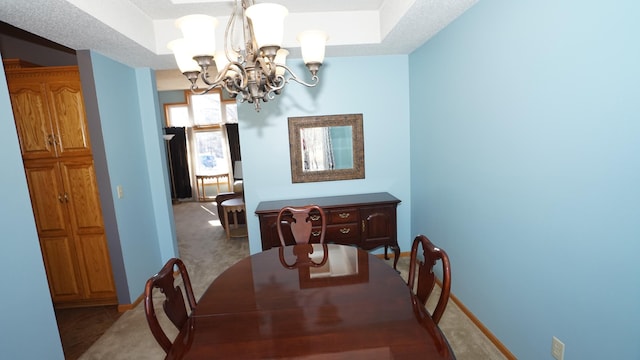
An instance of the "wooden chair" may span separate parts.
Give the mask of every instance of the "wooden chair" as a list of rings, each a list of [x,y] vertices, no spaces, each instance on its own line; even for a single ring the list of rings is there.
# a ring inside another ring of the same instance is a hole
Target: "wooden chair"
[[[296,244],[303,244],[310,243],[312,237],[319,237],[319,243],[324,243],[324,239],[326,231],[326,217],[322,208],[317,205],[305,205],[307,206],[294,207],[290,206],[284,207],[279,211],[276,224],[278,233],[282,247],[287,245],[282,231],[283,223],[288,224],[295,240]],[[313,222],[321,220],[321,227],[320,231],[312,231]],[[312,211],[319,213],[317,214],[311,214]]]
[[[416,297],[425,305],[434,288],[436,282],[436,278],[433,270],[436,264],[437,260],[441,260],[443,277],[440,295],[436,306],[431,316],[436,324],[440,321],[447,305],[450,293],[451,279],[450,265],[448,256],[445,251],[437,247],[424,235],[418,235],[414,240],[412,245],[407,285],[414,292],[415,286],[416,265],[418,274]],[[423,260],[418,262],[417,258],[419,245],[421,245],[423,250]]]
[[[153,335],[165,352],[168,354],[173,344],[162,328],[156,316],[152,294],[154,289],[158,289],[164,294],[165,298],[163,305],[164,311],[168,318],[176,327],[179,331],[184,326],[193,310],[196,306],[196,302],[187,270],[184,264],[180,259],[172,258],[163,266],[161,270],[146,282],[145,291],[145,303],[144,301],[146,319]],[[190,310],[188,314],[185,303],[182,288],[174,281],[177,279],[174,275],[174,267],[176,265],[181,276]]]

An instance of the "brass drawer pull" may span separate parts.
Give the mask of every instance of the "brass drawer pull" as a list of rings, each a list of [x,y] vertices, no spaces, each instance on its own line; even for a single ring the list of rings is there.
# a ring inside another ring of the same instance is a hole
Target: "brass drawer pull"
[[[310,215],[310,219],[313,221],[317,221],[320,220],[320,215]]]
[[[340,232],[340,233],[344,234],[348,234],[350,232],[350,228],[343,228],[339,230]]]
[[[322,231],[314,231],[313,233],[312,231],[312,236],[315,237],[316,237],[320,236],[321,232]]]
[[[343,219],[345,219],[349,218],[350,214],[351,213],[340,213],[338,216]]]

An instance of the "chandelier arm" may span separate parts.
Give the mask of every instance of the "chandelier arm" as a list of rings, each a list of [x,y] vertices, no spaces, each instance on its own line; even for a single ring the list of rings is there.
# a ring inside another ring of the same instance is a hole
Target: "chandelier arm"
[[[251,23],[246,15],[246,9],[255,4],[253,0],[242,0],[243,6],[242,12],[243,30],[243,36],[245,48],[245,60],[251,63],[255,63],[256,59],[259,58],[259,50],[256,43],[255,38],[254,30]]]
[[[239,7],[238,4],[240,0],[235,0],[234,5],[233,12],[228,21],[224,36],[224,52],[226,57],[229,62],[237,62],[244,63],[244,58],[241,52],[241,48],[234,49],[232,44],[230,44],[230,40],[235,33],[235,25],[237,20]],[[234,59],[230,54],[231,52],[234,56]],[[241,11],[244,13],[244,10]]]
[[[222,72],[218,73],[214,80],[209,80],[208,77],[209,74],[207,69],[207,71],[203,71],[200,75],[200,78],[204,84],[205,84],[210,87],[215,86],[220,84],[225,77],[226,77],[225,72]]]
[[[217,86],[211,85],[213,86],[209,86],[201,90],[199,90],[197,83],[193,83],[195,84],[192,84],[190,89],[193,94],[196,95],[202,95],[207,93],[216,87]]]
[[[247,85],[247,79],[248,77],[247,70],[243,65],[242,67],[242,63],[236,62],[231,62],[226,66],[230,69],[234,71],[239,75],[234,78],[234,79],[238,79],[239,77],[240,83],[237,85],[242,89],[244,89]]]
[[[269,93],[274,92],[283,89],[287,82],[287,81],[284,76],[285,75],[276,75],[272,80],[267,82],[266,86],[269,88]]]
[[[315,87],[319,82],[319,77],[316,75],[312,75],[311,81],[312,79],[313,83],[308,83],[300,79],[299,78],[288,66],[280,64],[276,64],[276,67],[280,67],[285,69],[286,70],[285,74],[289,73],[290,77],[283,82],[282,86],[280,86],[280,88],[284,87],[284,83],[289,83],[290,81],[294,81],[298,83],[307,87]],[[284,79],[284,75],[280,76]]]
[[[269,78],[273,75],[275,75],[275,67],[272,67],[270,62],[265,59],[266,58],[258,57],[255,62],[254,68],[259,66],[259,68],[264,75],[268,78]]]
[[[308,83],[301,80],[297,77],[298,76],[293,75],[286,80],[287,84],[290,80],[292,80],[298,83],[307,87],[315,87],[319,82],[319,78],[317,75],[313,75],[311,79],[314,82],[312,83]]]
[[[222,83],[225,79],[229,77],[228,73],[230,70],[236,72],[242,79],[246,78],[246,74],[243,67],[239,63],[235,62],[231,62],[226,65],[224,69],[218,73],[214,80],[208,80],[209,75],[208,68],[206,71],[203,67],[203,71],[200,74],[200,79],[208,86],[213,86]]]

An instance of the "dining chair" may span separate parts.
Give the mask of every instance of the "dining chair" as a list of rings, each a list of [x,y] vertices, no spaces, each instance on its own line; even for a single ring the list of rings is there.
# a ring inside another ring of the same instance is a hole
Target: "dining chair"
[[[431,316],[435,323],[438,324],[446,308],[450,294],[451,278],[450,262],[447,254],[443,249],[436,247],[425,235],[418,235],[414,240],[412,245],[410,259],[408,279],[407,284],[410,289],[415,292],[418,299],[425,305],[433,290],[436,282],[436,278],[433,270],[438,260],[441,260],[442,266],[442,282],[440,295],[436,306]],[[420,245],[422,248],[422,259],[418,261],[418,249]],[[416,272],[418,273],[417,286],[416,285]]]
[[[287,225],[290,229],[296,244],[303,244],[310,243],[312,239],[319,238],[319,243],[324,243],[326,228],[326,216],[322,208],[317,205],[312,204],[298,207],[290,206],[283,207],[279,212],[277,218],[277,229],[279,238],[282,246],[287,246],[283,230],[283,224]],[[319,221],[321,225],[320,229],[313,230],[313,223]]]
[[[186,268],[183,262],[177,258],[172,258],[164,265],[160,271],[149,279],[146,283],[144,296],[145,296],[144,306],[146,318],[152,333],[156,340],[167,354],[173,345],[163,329],[156,315],[153,298],[153,290],[158,288],[165,297],[162,306],[167,317],[179,331],[183,327],[192,312],[196,306],[196,302],[189,276]],[[179,283],[179,278],[174,275],[174,268],[176,265],[184,287],[189,307],[189,313],[187,310],[183,293]]]

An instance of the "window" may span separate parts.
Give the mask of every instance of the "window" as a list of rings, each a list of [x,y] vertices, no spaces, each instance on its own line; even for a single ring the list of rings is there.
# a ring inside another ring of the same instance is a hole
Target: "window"
[[[230,174],[230,159],[226,133],[223,124],[227,122],[237,122],[237,108],[234,100],[222,100],[220,91],[214,91],[201,95],[194,95],[189,91],[185,91],[187,103],[165,105],[165,112],[168,126],[185,127],[186,131],[189,163],[189,170],[192,181],[192,187],[197,186],[195,179],[197,175],[203,175]]]
[[[193,113],[193,126],[205,126],[223,123],[220,92],[210,92],[210,93],[199,95],[188,94],[188,102],[191,106]]]
[[[222,140],[223,131],[198,131],[194,133],[194,145],[195,151],[194,158],[196,166],[195,167],[195,171],[197,175],[208,175],[228,173],[227,156],[225,149],[226,141]]]
[[[165,104],[165,116],[167,120],[167,125],[175,127],[189,127],[191,123],[189,119],[189,110],[187,104],[183,103],[178,103],[174,104]]]

